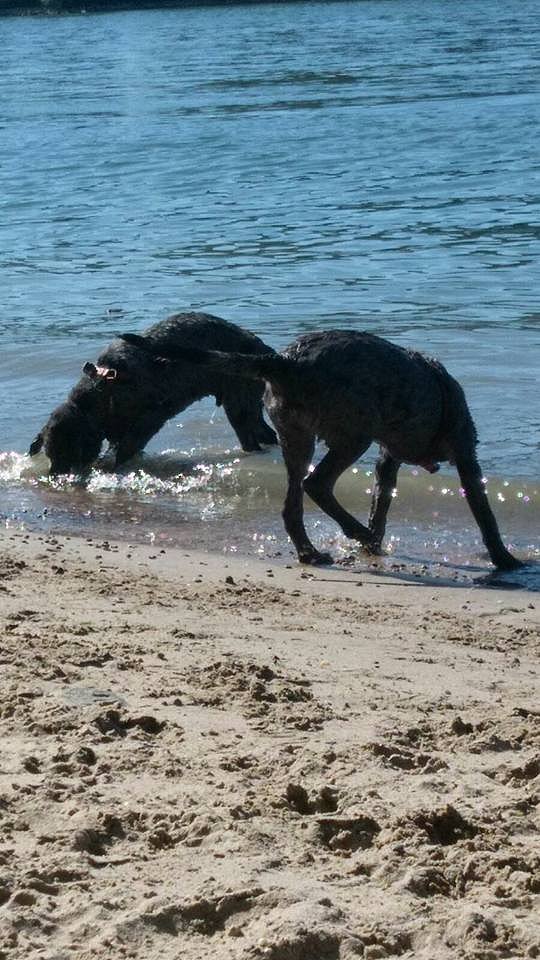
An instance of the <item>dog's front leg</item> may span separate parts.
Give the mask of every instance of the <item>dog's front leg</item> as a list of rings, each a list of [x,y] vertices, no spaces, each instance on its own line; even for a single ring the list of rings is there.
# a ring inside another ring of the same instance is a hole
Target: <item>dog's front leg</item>
[[[369,520],[369,528],[372,533],[374,550],[380,549],[385,532],[388,511],[391,504],[394,490],[396,486],[398,472],[401,464],[391,456],[387,450],[382,447],[375,468],[375,484],[373,492]]]
[[[304,488],[313,501],[328,515],[337,522],[347,537],[358,541],[370,550],[373,542],[373,536],[371,531],[340,505],[332,491],[338,479],[344,471],[355,462],[370,445],[370,440],[361,439],[354,444],[350,444],[346,447],[334,448],[330,449],[314,470],[304,481]]]
[[[126,427],[125,431],[116,439],[111,444],[115,452],[115,468],[119,467],[141,452],[149,441],[161,428],[166,421],[167,417],[161,410],[157,411],[152,410],[141,415]]]
[[[248,452],[261,450],[261,444],[268,445],[277,443],[276,435],[263,419],[261,398],[258,385],[241,383],[237,385],[234,393],[228,388],[223,398],[223,408],[239,440],[243,450]]]
[[[495,566],[502,570],[516,569],[524,565],[507,550],[502,541],[496,520],[490,506],[482,479],[481,469],[475,457],[463,458],[456,457],[456,465],[468,504],[480,529],[483,541]]]
[[[314,449],[314,437],[308,434],[292,431],[286,437],[280,431],[280,439],[288,476],[288,484],[285,502],[282,513],[285,528],[296,549],[299,561],[306,564],[323,564],[332,563],[331,554],[318,552],[309,539],[305,529],[303,518],[303,484]]]

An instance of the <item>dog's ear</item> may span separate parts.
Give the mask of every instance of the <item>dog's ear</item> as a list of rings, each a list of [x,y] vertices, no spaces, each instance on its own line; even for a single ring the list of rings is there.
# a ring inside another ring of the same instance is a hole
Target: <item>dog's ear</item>
[[[31,443],[29,450],[29,456],[33,456],[37,454],[41,449],[43,445],[43,437],[41,433],[38,433]]]
[[[160,349],[149,338],[128,332],[126,333],[119,333],[114,336],[131,346],[133,346],[145,352],[150,360],[156,363],[163,364],[168,364],[171,362],[170,358],[161,356]]]
[[[128,332],[126,333],[119,333],[115,335],[117,339],[123,340],[123,341],[132,346],[149,351],[149,345],[147,339],[137,334]]]
[[[90,362],[86,362],[82,368],[82,372],[88,376],[91,379],[95,380],[98,376],[98,371],[95,365]]]

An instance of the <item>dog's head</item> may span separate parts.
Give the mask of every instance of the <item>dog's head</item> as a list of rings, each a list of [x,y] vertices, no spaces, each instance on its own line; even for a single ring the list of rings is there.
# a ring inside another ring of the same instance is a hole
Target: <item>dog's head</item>
[[[50,462],[49,475],[54,476],[64,474],[84,474],[101,452],[102,438],[85,414],[74,403],[66,402],[55,409],[41,430],[30,444],[29,455],[34,457],[42,448]]]
[[[29,449],[29,455],[33,456],[43,450],[50,462],[49,475],[54,476],[64,474],[84,474],[100,454],[103,440],[108,433],[106,427],[111,425],[112,412],[118,406],[117,400],[132,407],[132,377],[129,366],[123,358],[117,356],[109,357],[104,353],[95,364],[89,361],[83,365],[83,376],[72,392],[69,399],[54,410],[43,427],[33,440]]]

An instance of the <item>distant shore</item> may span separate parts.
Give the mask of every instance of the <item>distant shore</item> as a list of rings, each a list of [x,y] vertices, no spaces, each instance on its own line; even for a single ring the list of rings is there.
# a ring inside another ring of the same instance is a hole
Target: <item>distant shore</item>
[[[0,16],[26,16],[61,15],[114,12],[126,10],[163,9],[185,8],[205,6],[228,6],[265,3],[269,0],[86,0],[29,0],[0,0]],[[294,2],[294,0],[271,0],[275,2]]]

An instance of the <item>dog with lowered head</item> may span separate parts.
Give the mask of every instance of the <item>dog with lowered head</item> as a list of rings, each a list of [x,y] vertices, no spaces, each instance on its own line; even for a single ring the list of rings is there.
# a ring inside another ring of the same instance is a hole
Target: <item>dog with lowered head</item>
[[[172,347],[161,353],[167,359],[202,364],[206,369],[221,370],[249,380],[265,380],[265,405],[277,430],[288,474],[288,486],[283,512],[284,525],[303,564],[331,563],[332,557],[315,549],[306,532],[303,519],[303,495],[304,489],[318,506],[339,524],[345,535],[362,543],[370,552],[379,552],[385,531],[387,515],[401,463],[415,464],[435,473],[441,460],[455,464],[469,505],[493,564],[501,569],[512,569],[523,565],[505,548],[486,494],[476,453],[477,434],[462,388],[441,363],[366,332],[335,330],[304,334],[279,355],[256,356]],[[380,447],[368,526],[364,525],[342,507],[333,493],[338,477],[364,453],[374,440]],[[311,473],[307,473],[317,438],[324,440],[329,450]],[[123,334],[126,343],[138,343],[137,335]],[[145,343],[142,349],[155,349],[153,344]]]
[[[218,405],[222,405],[243,449],[247,451],[260,450],[262,445],[276,443],[276,435],[263,419],[262,410],[263,383],[239,378],[223,370],[214,370],[186,362],[172,366],[156,359],[155,352],[166,352],[174,347],[189,346],[250,354],[271,353],[271,349],[252,333],[222,319],[203,313],[178,313],[147,329],[140,338],[147,350],[116,338],[96,362],[84,364],[82,376],[61,405],[55,409],[30,446],[29,455],[35,455],[43,448],[50,462],[50,475],[85,473],[99,455],[104,440],[108,441],[115,454],[115,467],[120,466],[137,454],[168,420],[197,400],[213,394]]]

